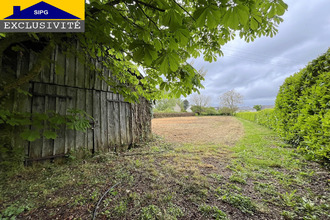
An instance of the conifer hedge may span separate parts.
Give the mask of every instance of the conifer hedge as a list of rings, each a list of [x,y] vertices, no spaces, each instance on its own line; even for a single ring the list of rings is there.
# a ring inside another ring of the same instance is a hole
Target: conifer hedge
[[[265,110],[258,112],[238,113],[237,116],[264,125],[277,131],[282,138],[290,144],[296,147],[307,155],[310,159],[319,160],[329,163],[330,161],[330,72],[330,48],[326,53],[311,62],[303,69],[297,73],[287,78],[282,86],[281,86],[275,102],[275,110]]]

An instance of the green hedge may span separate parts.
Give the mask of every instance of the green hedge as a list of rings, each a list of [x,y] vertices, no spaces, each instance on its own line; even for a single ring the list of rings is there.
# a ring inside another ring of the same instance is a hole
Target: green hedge
[[[277,131],[280,136],[291,145],[298,147],[298,149],[308,155],[310,159],[319,160],[329,163],[330,161],[330,71],[330,48],[325,54],[312,61],[303,69],[297,73],[287,78],[281,87],[277,96],[274,110],[265,110],[258,112],[247,112],[235,114],[239,117],[264,125]]]
[[[312,61],[303,69],[299,72],[287,78],[284,83],[280,88],[279,92],[276,99],[276,107],[275,107],[278,118],[277,130],[282,137],[290,143],[299,147],[299,149],[307,154],[313,159],[322,159],[328,162],[330,161],[330,78],[330,48],[325,54]]]
[[[236,116],[256,123],[260,124],[272,129],[276,129],[276,124],[277,120],[274,109],[266,109],[261,111],[255,112],[245,112],[237,113]]]

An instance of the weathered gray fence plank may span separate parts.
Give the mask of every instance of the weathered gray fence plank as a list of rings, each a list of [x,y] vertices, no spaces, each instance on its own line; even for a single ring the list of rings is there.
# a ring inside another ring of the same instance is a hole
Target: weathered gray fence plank
[[[67,88],[63,86],[55,86],[56,92],[58,96],[56,99],[55,112],[61,115],[65,115],[67,110],[68,106],[69,96],[67,96]],[[65,130],[65,126],[63,124],[60,128],[60,130],[58,132],[58,136],[54,141],[54,148],[53,155],[62,154],[67,153],[66,144],[66,139],[67,135]],[[64,97],[68,97],[68,98],[64,98]]]
[[[59,50],[56,55],[56,61],[54,67],[54,83],[58,85],[63,85],[65,84],[66,68],[66,56],[62,53]]]
[[[45,110],[45,96],[36,96],[33,98],[32,107],[32,113],[43,113]],[[41,138],[34,141],[33,145],[30,149],[30,158],[38,158],[42,157],[42,153],[43,147],[42,149],[43,143],[43,138]],[[44,94],[45,92],[45,86],[41,84],[37,84],[37,82],[34,86],[34,92]],[[36,128],[32,126],[32,130],[37,130]]]
[[[56,99],[54,96],[56,93],[54,86],[49,86],[45,85],[45,91],[46,89],[45,96],[45,104],[44,113],[47,114],[49,110],[50,111],[55,109]],[[42,153],[42,157],[52,156],[53,155],[54,141],[51,139],[43,138],[43,142],[42,149],[43,147]],[[47,131],[47,126],[44,122],[44,125],[46,125],[46,129]],[[41,91],[40,92],[41,94]]]
[[[100,92],[100,133],[101,137],[100,144],[102,150],[104,151],[108,151],[108,139],[107,135],[108,129],[106,117],[107,112],[107,108],[106,93],[104,92]]]
[[[88,129],[86,133],[87,139],[87,147],[90,152],[93,152],[94,144],[93,145],[94,137],[94,121],[93,122],[90,118],[92,129]],[[93,115],[93,92],[90,90],[86,90],[86,113],[91,116]]]
[[[125,145],[123,144],[127,143],[126,125],[126,118],[125,116],[126,112],[125,107],[125,103],[121,102],[119,104],[120,108],[119,112],[120,122],[120,130],[121,142],[120,140],[121,145]]]
[[[76,68],[75,69],[76,87],[83,88],[84,88],[85,82],[85,69],[84,64],[80,61],[78,57],[76,57],[75,64]]]
[[[67,152],[70,150],[76,150],[76,146],[75,139],[76,141],[75,135],[75,131],[70,129],[68,129],[66,130],[65,139],[65,152]],[[67,100],[67,108],[68,110],[73,109],[75,108],[76,104],[75,105],[77,97],[76,96],[76,89],[68,87],[66,90],[67,92],[67,96],[74,97],[76,98],[68,99]]]
[[[86,109],[85,103],[86,95],[84,90],[82,89],[76,89],[76,96],[74,97],[77,97],[76,102],[75,110],[76,109],[77,109],[85,111]],[[75,137],[76,141],[75,142],[76,146],[76,150],[79,150],[81,151],[84,150],[80,148],[86,148],[85,137],[84,139],[85,134],[81,131],[77,131],[74,133],[76,133]]]
[[[64,83],[68,86],[70,86],[74,87],[75,85],[76,80],[75,71],[75,57],[74,57],[71,55],[66,55],[66,83]]]
[[[125,114],[126,120],[126,128],[127,138],[127,142],[130,146],[132,143],[132,134],[131,117],[131,105],[128,103],[126,103],[126,116]]]
[[[113,99],[113,94],[111,93],[107,93],[107,111],[108,127],[108,131],[109,149],[111,151],[115,151],[115,132],[114,134],[115,127],[114,116],[113,112],[114,108],[114,104],[115,103],[108,101]]]
[[[95,82],[96,76],[95,72],[89,69],[88,68],[89,82],[89,86],[86,88],[93,89],[95,88]],[[93,64],[95,64],[95,60],[90,59],[90,62]]]
[[[100,110],[100,91],[93,91],[93,116],[95,120],[94,133],[94,152],[99,151],[101,143],[101,132],[100,123],[101,119]]]
[[[118,150],[120,145],[121,145],[121,141],[120,126],[120,116],[119,118],[120,111],[120,107],[119,109],[120,103],[118,102],[114,102],[113,104],[114,108],[113,108],[114,124],[114,128],[115,142],[116,150]],[[113,94],[113,100],[118,100],[118,94]]]

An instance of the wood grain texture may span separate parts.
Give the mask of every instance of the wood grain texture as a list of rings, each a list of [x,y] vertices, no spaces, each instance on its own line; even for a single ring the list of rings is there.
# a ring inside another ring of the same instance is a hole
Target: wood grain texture
[[[107,69],[99,62],[89,58],[97,70],[91,70],[88,65],[83,64],[81,57],[74,56],[62,51],[60,47],[56,47],[50,57],[52,61],[48,66],[44,68],[39,76],[28,84],[23,87],[32,93],[32,97],[21,97],[21,95],[12,95],[15,97],[9,107],[11,110],[28,112],[33,113],[47,113],[51,111],[58,114],[63,115],[67,114],[69,109],[79,109],[84,111],[89,115],[93,117],[94,121],[90,118],[91,128],[84,132],[67,129],[63,124],[57,132],[58,137],[54,140],[42,137],[34,142],[20,141],[15,142],[24,146],[26,156],[32,161],[49,160],[60,155],[65,155],[73,151],[105,152],[112,151],[122,151],[132,144],[137,143],[144,138],[148,134],[142,134],[147,126],[142,123],[150,124],[150,115],[146,115],[144,104],[149,106],[148,102],[141,102],[141,104],[132,104],[124,101],[124,99],[121,95],[113,93],[107,83],[101,80],[100,75],[108,80],[111,76],[111,71]],[[32,67],[35,61],[35,55],[32,53],[21,56],[17,55],[13,61],[17,62],[16,66],[12,64],[9,64],[15,68],[13,72],[15,78],[27,74]],[[0,66],[0,74],[4,76],[3,71],[5,67]],[[16,138],[20,136],[17,133]],[[35,129],[32,125],[31,129]]]

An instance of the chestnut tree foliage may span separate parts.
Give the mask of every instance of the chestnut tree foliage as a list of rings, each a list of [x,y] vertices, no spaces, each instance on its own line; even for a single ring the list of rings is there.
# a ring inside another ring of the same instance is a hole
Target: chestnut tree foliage
[[[203,76],[188,63],[187,59],[203,56],[206,61],[215,61],[217,57],[222,55],[221,47],[237,35],[249,42],[262,35],[271,37],[277,33],[277,25],[282,21],[282,17],[288,6],[281,0],[159,0],[155,1],[147,0],[90,0],[86,5],[86,32],[77,34],[69,33],[43,33],[23,34],[15,33],[1,34],[0,45],[0,57],[4,56],[3,52],[14,45],[19,45],[23,42],[42,42],[44,46],[44,51],[36,51],[40,54],[36,68],[32,68],[28,77],[24,79],[19,79],[14,82],[8,82],[0,92],[0,96],[3,96],[11,90],[16,88],[38,74],[43,67],[47,65],[45,53],[49,53],[50,49],[56,44],[68,49],[68,52],[75,53],[76,47],[71,47],[73,40],[78,42],[80,47],[79,53],[97,59],[112,70],[113,77],[109,78],[102,77],[114,88],[115,92],[120,92],[128,101],[137,101],[140,94],[148,99],[157,99],[160,95],[159,90],[171,91],[174,96],[187,95],[198,90],[202,85]],[[27,48],[15,46],[15,50]],[[142,77],[141,71],[142,67],[144,69]]]
[[[36,123],[43,125],[43,120],[50,116],[34,117],[24,114],[10,112],[3,107],[5,102],[13,91],[25,93],[22,89],[29,81],[38,76],[42,69],[52,63],[50,55],[57,44],[65,53],[71,53],[80,57],[81,62],[95,70],[99,77],[107,82],[111,87],[113,91],[123,95],[127,101],[136,102],[141,95],[149,100],[159,99],[166,90],[174,97],[185,96],[198,91],[202,87],[203,74],[193,68],[186,60],[202,56],[207,61],[212,62],[222,55],[221,47],[238,35],[248,42],[262,36],[274,36],[277,32],[277,26],[284,20],[280,17],[285,13],[287,6],[282,0],[143,0],[91,0],[86,3],[86,33],[0,33],[0,69],[3,63],[11,62],[9,55],[34,53],[36,58],[34,64],[26,75],[16,79],[14,73],[12,78],[0,79],[0,107],[1,117],[0,124],[15,126],[33,125],[35,118],[43,118]],[[102,67],[94,64],[96,60],[112,71],[112,77],[102,76]],[[52,133],[43,134],[48,138],[56,138],[54,130],[58,129],[57,125],[49,129]],[[31,137],[31,132],[25,134],[25,139],[34,140],[40,137],[37,133]],[[24,120],[13,124],[9,119],[20,118],[25,115]],[[79,124],[85,125],[86,120]],[[85,130],[84,126],[78,126]]]

